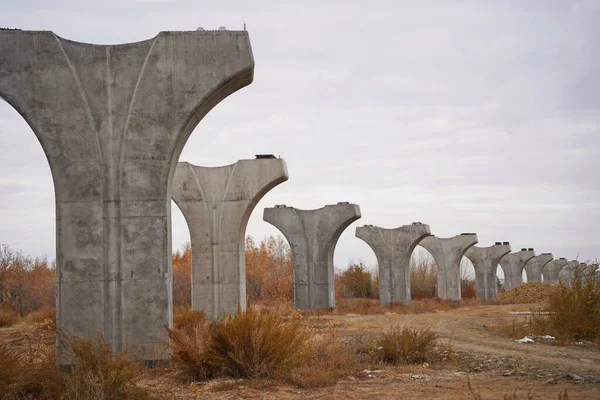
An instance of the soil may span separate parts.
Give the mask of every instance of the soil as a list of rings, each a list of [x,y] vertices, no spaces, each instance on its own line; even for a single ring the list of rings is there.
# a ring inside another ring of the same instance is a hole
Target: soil
[[[374,398],[381,399],[504,399],[557,399],[566,389],[569,399],[600,399],[600,350],[593,344],[584,343],[568,346],[559,346],[551,340],[535,339],[535,343],[518,343],[499,327],[508,325],[515,321],[524,321],[527,315],[510,312],[526,312],[540,305],[515,304],[511,305],[488,305],[458,308],[445,311],[411,314],[355,315],[327,315],[306,317],[316,331],[329,332],[333,329],[343,341],[367,342],[379,333],[397,324],[423,328],[430,327],[440,335],[443,341],[451,345],[454,355],[451,359],[436,364],[405,367],[386,366],[364,371],[356,377],[350,377],[331,387],[319,389],[300,389],[275,383],[220,379],[201,384],[185,383],[169,368],[154,368],[145,372],[140,384],[148,388],[160,398],[187,399],[235,399],[239,398],[274,399],[308,398],[355,399]],[[26,346],[29,338],[38,337],[48,345],[52,345],[53,335],[46,330],[22,326],[0,329],[0,340],[7,341],[13,346]],[[503,397],[515,393],[516,397]],[[469,381],[474,391],[468,388]]]

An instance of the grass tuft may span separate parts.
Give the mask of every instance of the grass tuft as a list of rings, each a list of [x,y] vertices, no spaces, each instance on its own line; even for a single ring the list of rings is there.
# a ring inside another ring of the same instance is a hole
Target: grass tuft
[[[245,312],[238,311],[235,315],[209,324],[200,322],[190,328],[169,330],[173,353],[173,361],[190,379],[203,380],[219,376],[228,376],[236,378],[272,378],[289,373],[292,369],[300,365],[305,357],[307,350],[308,332],[295,320],[285,321],[269,311],[250,308]]]
[[[0,309],[0,328],[5,327],[9,327],[17,323],[19,319],[18,315],[13,311],[12,310],[4,309]]]
[[[381,360],[387,363],[396,364],[417,364],[436,361],[439,357],[439,353],[436,349],[438,342],[438,335],[430,329],[417,329],[406,326],[402,327],[397,326],[393,328],[388,332],[383,333],[377,344]]]

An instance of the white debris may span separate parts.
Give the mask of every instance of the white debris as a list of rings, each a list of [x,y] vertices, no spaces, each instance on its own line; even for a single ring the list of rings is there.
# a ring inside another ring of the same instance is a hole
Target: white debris
[[[550,335],[545,335],[540,337],[543,339],[548,340],[555,340],[555,337]]]
[[[516,340],[516,342],[521,343],[534,343],[534,340],[529,337],[525,336],[527,337],[521,338],[523,339]]]

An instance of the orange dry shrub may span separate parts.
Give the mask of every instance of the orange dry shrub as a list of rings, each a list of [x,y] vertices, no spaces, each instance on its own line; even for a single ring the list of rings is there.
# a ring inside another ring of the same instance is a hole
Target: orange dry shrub
[[[433,298],[436,296],[437,284],[437,267],[431,255],[415,252],[411,258],[410,265],[410,275],[411,297],[413,299]]]
[[[246,263],[246,279],[247,295],[250,300],[272,300],[276,299],[287,300],[293,298],[293,256],[290,248],[284,239],[280,235],[276,238],[272,236],[267,237],[257,246],[250,235],[246,239],[245,259]]]
[[[182,249],[176,252],[172,256],[173,289],[173,302],[174,306],[182,306],[191,304],[191,263],[192,259],[191,246],[189,242],[188,242],[183,245]]]
[[[340,296],[344,298],[372,298],[375,294],[373,289],[374,285],[374,277],[365,265],[361,262],[351,264],[345,271],[339,272],[336,275],[339,286],[335,288],[340,291]]]
[[[22,316],[44,307],[55,307],[55,288],[56,274],[54,265],[50,264],[47,259],[33,259],[3,244],[0,248],[0,308],[9,309]]]

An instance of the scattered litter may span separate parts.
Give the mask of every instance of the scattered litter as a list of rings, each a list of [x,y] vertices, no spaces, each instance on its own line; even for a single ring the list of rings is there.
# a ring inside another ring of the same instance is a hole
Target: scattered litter
[[[550,340],[555,340],[555,337],[550,335],[543,335],[545,336],[540,336],[541,339]]]
[[[516,341],[516,342],[521,343],[534,343],[534,340],[529,337],[525,336],[524,338],[517,340]]]

